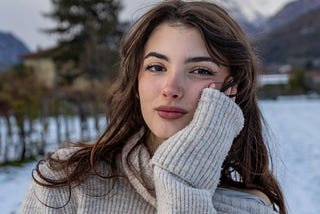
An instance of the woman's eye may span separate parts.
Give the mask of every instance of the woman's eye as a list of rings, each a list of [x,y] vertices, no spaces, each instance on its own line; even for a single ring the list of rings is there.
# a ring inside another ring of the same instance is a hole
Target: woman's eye
[[[205,76],[210,76],[214,75],[215,72],[212,71],[208,69],[202,68],[198,68],[194,70],[190,73],[192,73]]]
[[[148,65],[146,68],[146,70],[148,70],[152,72],[160,72],[165,71],[165,68],[163,66],[159,65]]]

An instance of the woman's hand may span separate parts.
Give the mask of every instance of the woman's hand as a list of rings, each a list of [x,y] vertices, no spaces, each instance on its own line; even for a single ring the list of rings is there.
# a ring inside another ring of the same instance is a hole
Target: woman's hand
[[[201,189],[207,189],[212,195],[219,181],[222,164],[231,146],[234,139],[242,129],[244,122],[243,114],[239,106],[227,96],[236,92],[236,87],[231,87],[223,93],[219,90],[215,89],[216,85],[214,83],[203,89],[194,117],[190,124],[162,143],[156,151],[152,159],[153,164],[173,174],[194,187]]]
[[[220,91],[225,93],[225,95],[229,97],[234,101],[235,101],[237,92],[237,85],[235,84],[233,84],[233,77],[229,77],[226,81],[227,84],[225,85],[228,87],[226,88],[223,87],[221,90],[220,88]],[[213,82],[208,85],[208,88],[218,89],[216,84],[214,83],[216,82]],[[226,85],[230,85],[231,86],[228,86]]]

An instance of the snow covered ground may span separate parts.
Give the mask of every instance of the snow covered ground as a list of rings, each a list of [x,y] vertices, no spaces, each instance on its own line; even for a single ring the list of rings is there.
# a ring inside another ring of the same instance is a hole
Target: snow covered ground
[[[317,169],[320,164],[320,104],[320,100],[298,100],[260,101],[262,111],[273,132],[273,141],[271,148],[274,157],[275,171],[283,188],[288,206],[288,210],[290,214],[315,214],[320,212],[320,170]],[[30,163],[21,168],[8,167],[6,168],[0,168],[0,213],[5,214],[11,214],[16,212],[23,198],[28,186],[31,181],[31,171],[35,163]]]
[[[295,100],[267,101],[261,102],[262,111],[274,133],[274,137],[276,145],[273,147],[276,164],[275,168],[286,197],[289,208],[289,213],[296,214],[300,213],[307,214],[313,214],[320,213],[320,171],[318,167],[320,166],[320,100],[303,100],[297,99]]]

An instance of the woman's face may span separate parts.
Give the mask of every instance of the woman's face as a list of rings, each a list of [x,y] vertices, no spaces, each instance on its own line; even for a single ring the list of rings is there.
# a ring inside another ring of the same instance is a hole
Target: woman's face
[[[138,85],[138,90],[142,114],[145,121],[151,132],[151,138],[159,144],[166,139],[185,127],[192,119],[202,90],[212,83],[216,81],[216,88],[220,89],[224,81],[228,80],[229,73],[228,68],[218,65],[214,63],[206,48],[205,43],[200,34],[195,28],[188,27],[180,25],[172,25],[164,23],[156,28],[151,35],[145,46],[141,67],[139,72]]]

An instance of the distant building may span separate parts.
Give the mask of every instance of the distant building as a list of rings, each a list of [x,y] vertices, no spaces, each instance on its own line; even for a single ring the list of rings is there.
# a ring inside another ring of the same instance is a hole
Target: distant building
[[[28,54],[22,56],[22,60],[23,64],[27,66],[32,68],[38,81],[48,88],[53,88],[55,84],[56,80],[56,67],[54,62],[52,58],[57,49],[53,48],[54,49],[50,49]]]
[[[70,72],[78,73],[78,71],[73,62],[70,61],[63,64],[58,67],[57,66],[53,59],[56,54],[58,53],[59,49],[57,48],[50,48],[52,49],[43,50],[33,53],[27,54],[22,56],[22,60],[23,64],[33,69],[37,80],[38,81],[48,88],[53,88],[58,84],[59,78],[58,74],[64,74]],[[90,82],[86,78],[82,77],[77,77],[73,83],[72,82],[72,87],[77,90],[86,90],[90,88]]]
[[[288,84],[290,77],[290,75],[286,73],[284,74],[263,74],[259,75],[258,82],[259,86],[270,85],[278,85],[282,84],[284,85]]]

